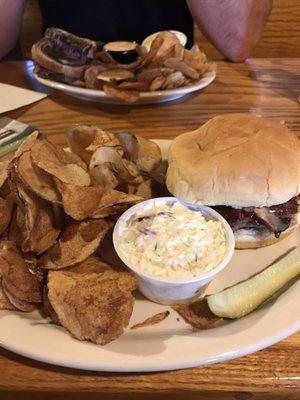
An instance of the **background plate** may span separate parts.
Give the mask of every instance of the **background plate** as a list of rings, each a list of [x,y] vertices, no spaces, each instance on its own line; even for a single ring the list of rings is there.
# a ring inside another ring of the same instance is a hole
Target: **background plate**
[[[46,86],[56,89],[74,97],[89,101],[111,104],[133,105],[152,104],[170,101],[180,98],[188,94],[204,88],[210,84],[216,78],[216,67],[213,63],[210,70],[205,73],[200,80],[192,85],[175,89],[140,93],[140,98],[134,103],[127,103],[119,99],[109,96],[103,91],[78,87],[42,78],[41,78],[34,72],[34,76],[38,81]]]
[[[30,314],[18,312],[0,311],[0,345],[9,350],[34,359],[62,366],[98,371],[135,372],[169,370],[196,366],[228,360],[262,349],[300,330],[300,308],[294,306],[300,303],[300,281],[297,281],[278,298],[270,302],[255,312],[239,320],[233,321],[213,329],[195,332],[173,310],[167,319],[155,326],[133,330],[128,329],[119,339],[103,347],[73,339],[69,335],[63,328],[50,324],[36,312]],[[235,252],[231,262],[208,287],[207,292],[214,292],[244,279],[264,268],[285,252],[300,244],[300,228],[294,234],[274,245],[256,250],[240,250]],[[140,296],[136,301],[129,327],[158,312],[169,308],[146,300]],[[158,141],[165,154],[170,141]],[[101,249],[103,256],[109,259],[109,249]]]

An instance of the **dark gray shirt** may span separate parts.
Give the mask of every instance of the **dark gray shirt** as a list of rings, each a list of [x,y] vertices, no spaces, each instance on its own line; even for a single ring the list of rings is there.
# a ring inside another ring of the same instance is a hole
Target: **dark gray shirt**
[[[147,36],[154,32],[162,30],[178,30],[185,33],[188,38],[188,48],[193,44],[193,21],[185,0],[70,0],[39,0],[41,10],[43,18],[43,29],[52,26],[67,30],[77,35],[105,42],[117,40],[127,40],[141,42]]]

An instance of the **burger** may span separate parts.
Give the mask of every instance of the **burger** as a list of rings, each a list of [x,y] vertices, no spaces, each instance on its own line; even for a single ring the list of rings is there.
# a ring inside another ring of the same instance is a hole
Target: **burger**
[[[300,140],[283,124],[249,114],[231,114],[214,117],[197,130],[179,135],[172,143],[169,150],[167,178],[167,188],[175,196],[187,202],[211,206],[225,218],[233,229],[236,241],[236,248],[255,248],[269,245],[277,242],[291,233],[300,223],[299,201],[300,183]]]
[[[51,79],[67,83],[75,83],[83,79],[83,76],[86,69],[91,63],[95,55],[97,46],[96,42],[85,38],[78,37],[68,32],[58,28],[48,28],[43,38],[33,45],[31,51],[32,57],[36,64],[35,72],[42,78]]]

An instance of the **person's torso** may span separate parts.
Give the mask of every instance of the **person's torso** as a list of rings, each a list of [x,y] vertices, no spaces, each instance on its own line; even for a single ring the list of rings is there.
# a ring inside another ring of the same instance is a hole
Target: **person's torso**
[[[147,36],[154,32],[165,30],[178,30],[185,33],[188,38],[188,48],[193,44],[193,21],[185,0],[90,0],[86,1],[80,0],[39,0],[41,10],[43,18],[43,29],[52,26],[67,30],[77,35],[105,42],[116,40],[132,40],[140,42]]]

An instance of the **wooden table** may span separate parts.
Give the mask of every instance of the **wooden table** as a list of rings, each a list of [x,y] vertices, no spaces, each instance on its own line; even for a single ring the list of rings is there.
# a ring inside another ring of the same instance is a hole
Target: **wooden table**
[[[123,374],[95,373],[66,369],[47,365],[20,357],[0,349],[0,399],[59,399],[128,399],[204,399],[209,400],[218,399],[255,400],[300,399],[300,335],[298,334],[260,352],[235,360],[219,364],[179,371],[148,374]],[[9,116],[33,125],[48,136],[55,142],[61,144],[65,142],[63,135],[65,128],[74,123],[82,123],[95,124],[111,130],[130,130],[146,137],[172,138],[181,133],[196,128],[214,115],[232,112],[249,112],[269,117],[275,120],[284,120],[289,127],[300,136],[300,119],[298,98],[300,94],[300,59],[250,59],[244,64],[218,63],[218,73],[216,81],[201,93],[195,94],[176,102],[153,106],[108,106],[83,102],[52,91],[50,97],[30,106],[8,113]],[[0,81],[29,88],[43,89],[29,76],[33,66],[31,62],[0,64]]]

